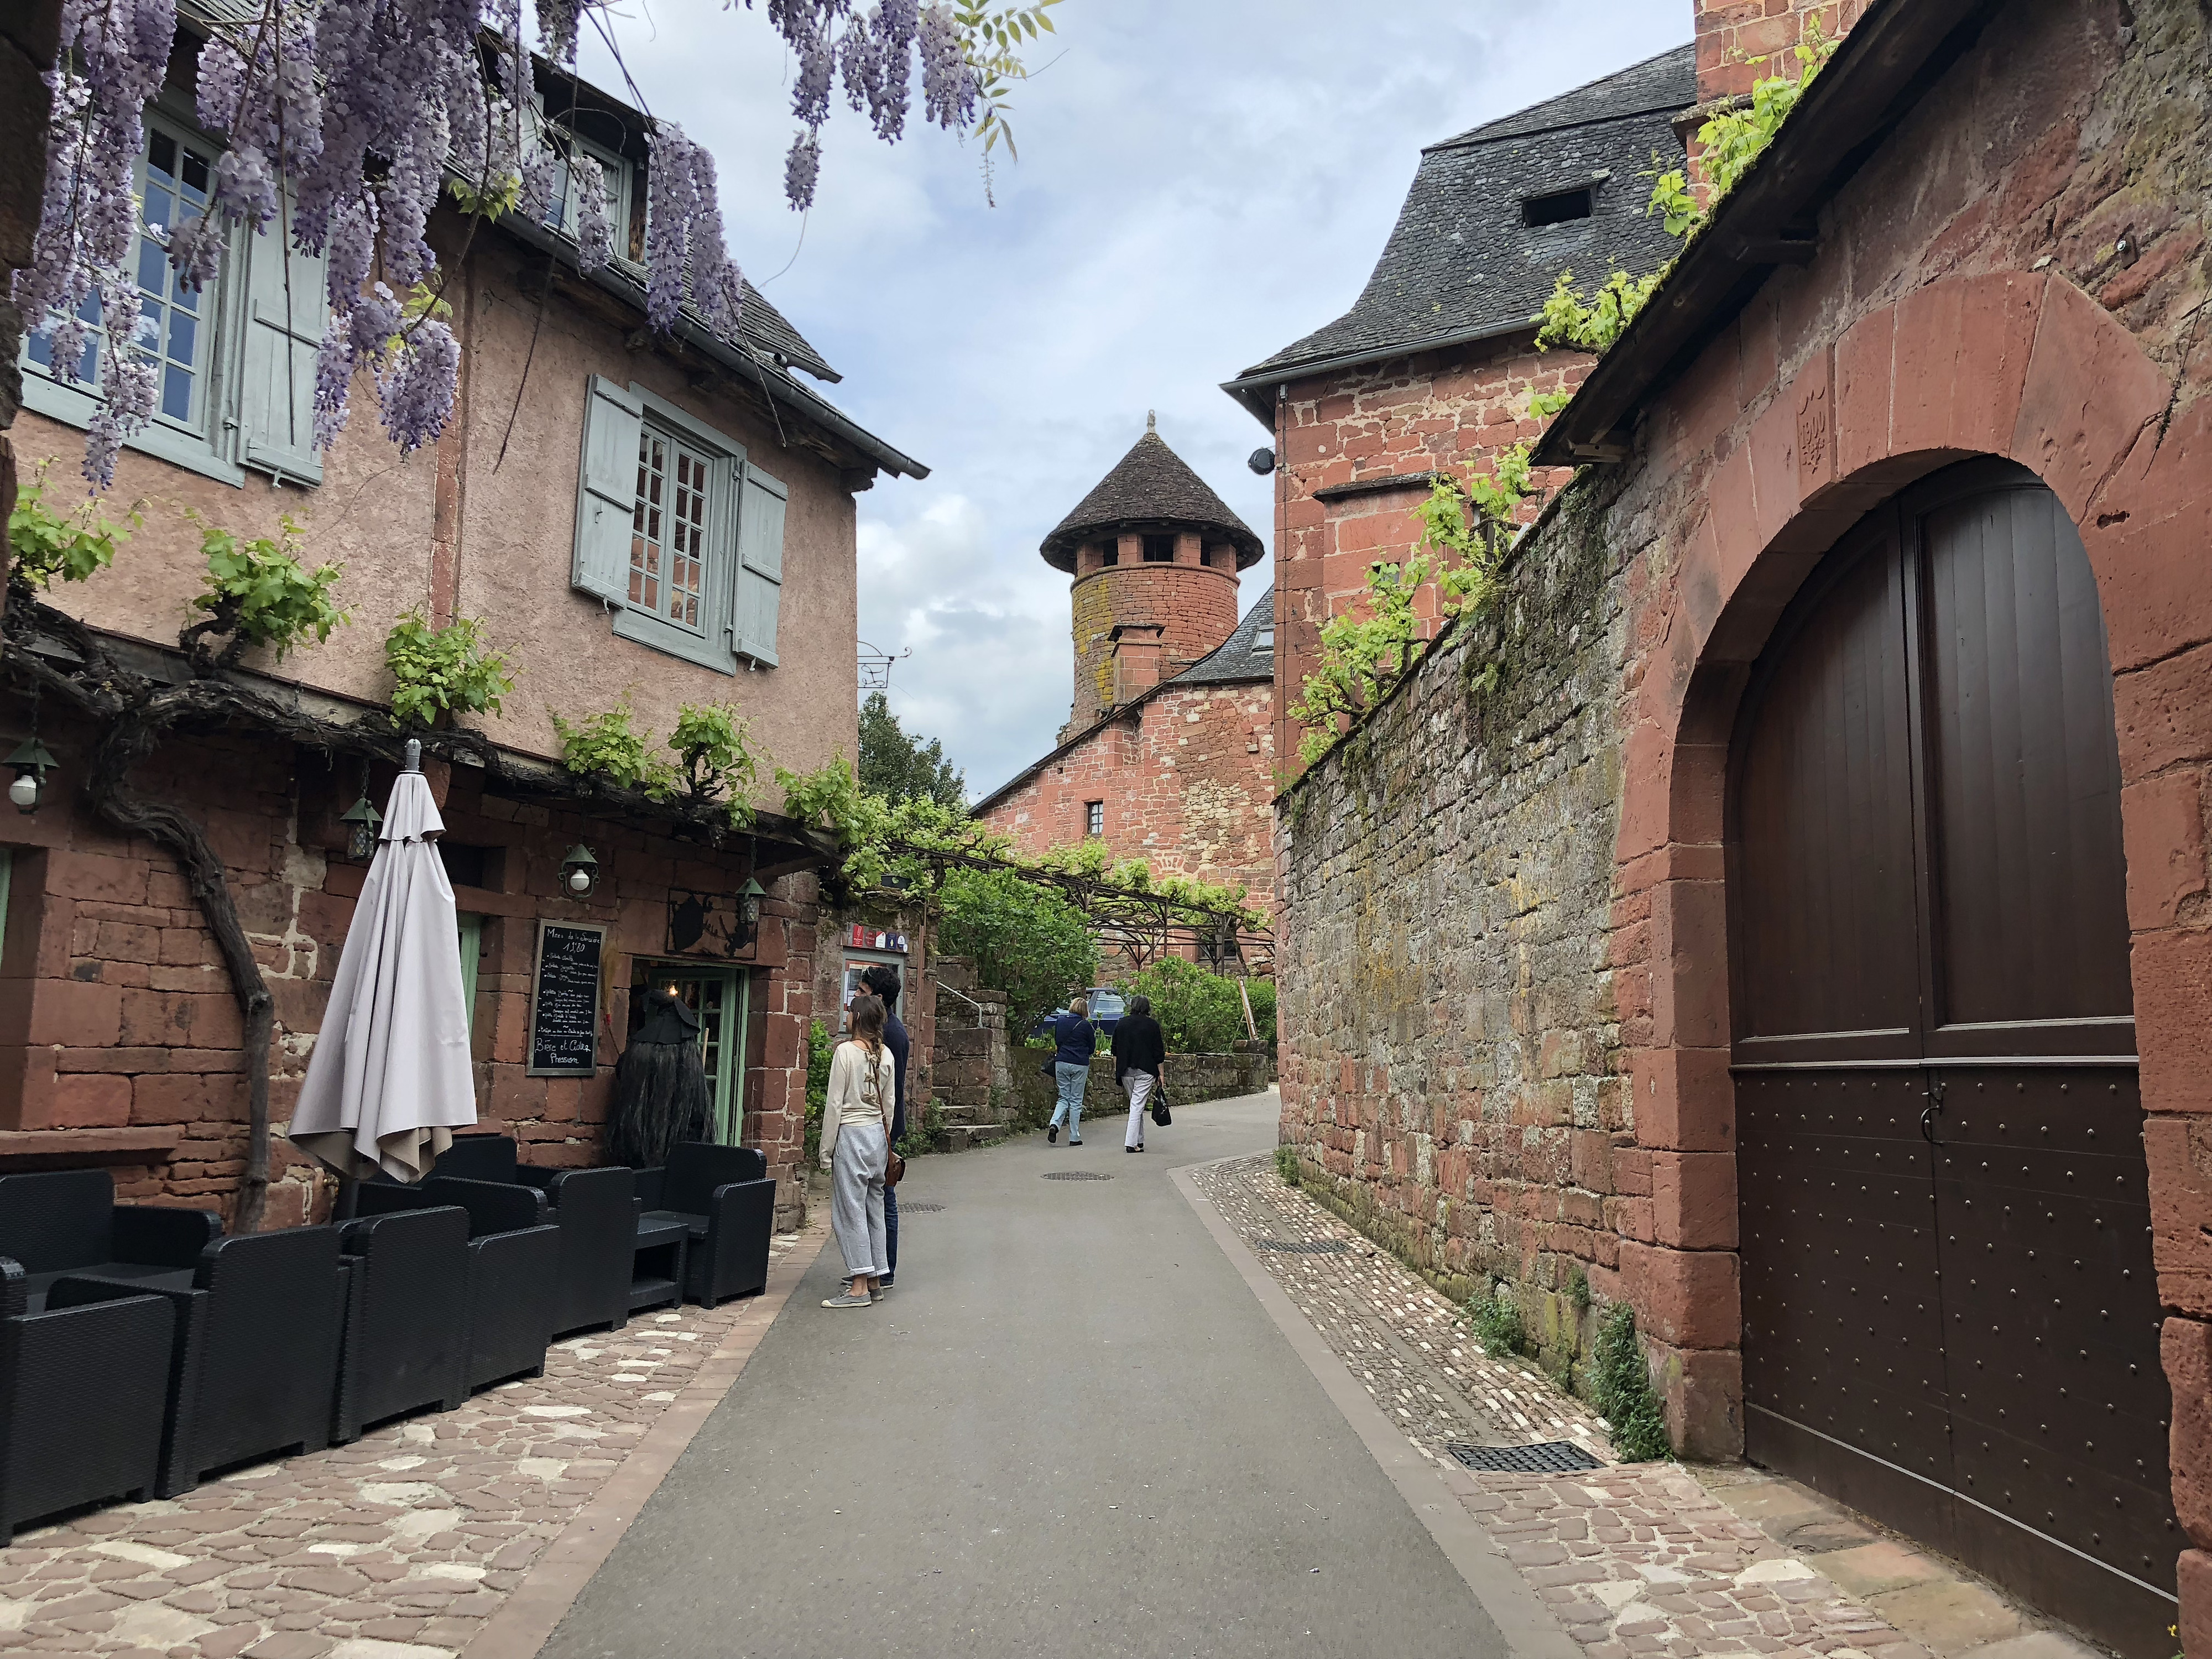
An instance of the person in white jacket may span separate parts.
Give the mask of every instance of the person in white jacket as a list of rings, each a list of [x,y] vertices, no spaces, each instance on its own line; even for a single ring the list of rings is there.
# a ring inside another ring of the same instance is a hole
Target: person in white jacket
[[[886,1012],[881,1000],[866,994],[854,996],[850,1008],[851,1036],[835,1050],[823,1117],[820,1155],[823,1168],[832,1171],[832,1225],[848,1269],[843,1291],[823,1304],[830,1308],[866,1307],[886,1288],[880,1282],[888,1272],[884,1197],[896,1085],[893,1057],[883,1039]]]

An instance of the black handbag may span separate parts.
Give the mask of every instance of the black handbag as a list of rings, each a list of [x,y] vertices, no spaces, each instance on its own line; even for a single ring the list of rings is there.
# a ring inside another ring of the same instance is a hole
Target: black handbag
[[[1173,1121],[1163,1082],[1156,1081],[1151,1097],[1150,1112],[1153,1123],[1161,1127],[1170,1127]]]

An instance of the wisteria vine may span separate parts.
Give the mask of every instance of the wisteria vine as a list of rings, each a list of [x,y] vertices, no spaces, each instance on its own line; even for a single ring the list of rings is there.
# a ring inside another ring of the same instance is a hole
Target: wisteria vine
[[[195,105],[200,125],[224,141],[200,218],[144,226],[187,289],[211,283],[240,237],[262,237],[325,262],[329,318],[317,356],[313,443],[326,449],[345,428],[356,380],[372,377],[386,432],[404,453],[435,441],[451,418],[461,350],[436,296],[441,271],[428,227],[442,190],[477,217],[515,210],[550,224],[567,216],[557,196],[567,176],[580,267],[589,272],[615,257],[602,167],[538,107],[520,0],[264,0],[257,18],[217,28],[198,52]],[[176,0],[64,0],[61,52],[46,77],[53,95],[46,197],[32,264],[14,276],[13,299],[48,339],[54,375],[72,381],[96,339],[100,400],[88,434],[83,472],[96,491],[108,487],[123,441],[154,417],[157,366],[142,336],[136,169],[146,145],[143,112],[161,91],[177,34]],[[800,130],[785,164],[786,193],[795,210],[812,204],[835,82],[886,143],[903,136],[918,64],[926,121],[957,131],[971,123],[1013,59],[975,47],[982,11],[908,0],[763,0],[768,19],[795,55],[794,109]],[[652,120],[644,260],[648,321],[666,331],[687,306],[717,334],[735,336],[744,283],[726,246],[714,159],[672,121]],[[537,49],[558,70],[574,65],[583,0],[536,0]]]

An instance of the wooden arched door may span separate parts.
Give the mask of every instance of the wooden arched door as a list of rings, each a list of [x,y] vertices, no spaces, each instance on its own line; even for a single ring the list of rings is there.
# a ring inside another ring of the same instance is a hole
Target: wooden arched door
[[[2167,1421],[2131,1010],[2117,745],[2102,615],[2085,550],[2060,501],[2028,472],[2004,462],[1952,467],[1870,515],[1831,554],[1784,617],[1749,686],[1731,757],[1729,873],[1748,1455],[1927,1540],[2130,1653],[2166,1659],[2179,1535],[2170,1502]]]

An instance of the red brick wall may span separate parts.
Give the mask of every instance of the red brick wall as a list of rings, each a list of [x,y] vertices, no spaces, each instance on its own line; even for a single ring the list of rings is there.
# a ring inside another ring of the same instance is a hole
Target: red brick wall
[[[1749,94],[1756,80],[1796,71],[1792,50],[1805,37],[1808,23],[1816,22],[1826,39],[1838,40],[1863,15],[1870,0],[1694,0],[1698,99],[1702,102],[1731,95]]]
[[[1213,566],[1200,564],[1201,538],[1196,532],[1178,533],[1174,564],[1141,562],[1141,538],[1134,534],[1119,538],[1118,563],[1104,566],[1094,544],[1082,549],[1071,592],[1074,654],[1074,692],[1071,717],[1062,738],[1092,723],[1108,708],[1188,666],[1225,641],[1238,621],[1238,577],[1232,562]],[[1117,689],[1113,631],[1116,627],[1159,628],[1159,661],[1147,683]]]
[[[1527,415],[1531,393],[1566,390],[1579,383],[1589,359],[1577,351],[1536,352],[1524,337],[1444,350],[1292,383],[1278,407],[1280,473],[1275,573],[1276,664],[1275,746],[1287,769],[1296,767],[1300,729],[1287,712],[1317,661],[1319,629],[1331,617],[1361,600],[1371,564],[1402,560],[1419,549],[1423,532],[1415,510],[1429,492],[1428,474],[1441,469],[1486,468],[1491,456],[1540,429]],[[1533,519],[1542,495],[1565,482],[1567,472],[1540,473],[1526,516]],[[1410,482],[1377,492],[1335,495],[1344,486],[1395,477]],[[1424,596],[1425,638],[1434,628],[1433,593]]]
[[[14,854],[3,950],[0,948],[0,1167],[63,1156],[108,1163],[128,1194],[227,1207],[245,1166],[246,1102],[238,1009],[198,908],[173,862],[145,840],[119,836],[92,818],[76,795],[89,734],[51,718],[47,738],[64,761],[46,805],[35,817],[8,812],[0,836]],[[732,891],[745,879],[742,848],[721,852],[483,792],[479,778],[459,769],[444,805],[449,840],[502,849],[497,889],[457,888],[459,909],[485,916],[473,1032],[479,1121],[514,1133],[535,1162],[574,1166],[596,1161],[626,1017],[631,956],[663,954],[671,886]],[[276,1000],[271,1113],[278,1128],[266,1225],[285,1225],[326,1211],[330,1184],[287,1152],[281,1137],[322,1017],[366,867],[344,862],[339,812],[360,786],[356,767],[334,775],[318,757],[267,742],[216,738],[167,746],[133,775],[141,787],[177,802],[204,825],[228,867],[240,912]],[[796,1225],[804,1205],[797,1170],[805,1126],[804,1023],[811,1012],[815,906],[811,876],[781,878],[767,901],[753,969],[752,1064],[747,1075],[744,1133],[784,1184],[779,1220]],[[611,927],[600,1070],[590,1081],[526,1076],[528,995],[537,919],[593,921]],[[559,862],[580,840],[601,860],[601,885],[588,901],[561,895]],[[380,768],[370,793],[389,789],[389,770]],[[21,709],[0,704],[0,717],[21,721]]]
[[[1084,840],[1085,802],[1104,802],[1104,842],[1116,859],[1145,858],[1157,874],[1175,873],[1248,888],[1253,907],[1272,915],[1275,906],[1271,804],[1275,789],[1271,685],[1267,682],[1170,688],[1097,732],[981,813],[983,821],[1028,854]]]

